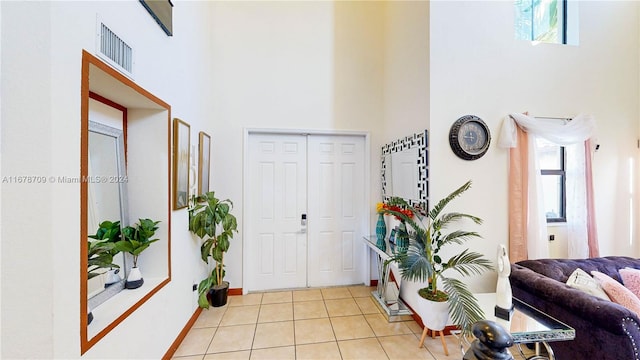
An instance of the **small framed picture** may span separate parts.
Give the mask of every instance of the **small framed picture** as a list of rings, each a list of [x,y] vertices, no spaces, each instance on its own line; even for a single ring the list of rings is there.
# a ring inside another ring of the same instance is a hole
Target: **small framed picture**
[[[209,135],[204,132],[200,132],[199,137],[198,176],[198,194],[203,194],[209,192],[210,174],[210,155],[211,139]]]
[[[174,118],[173,129],[173,184],[173,209],[176,210],[187,207],[188,203],[189,180],[190,140],[190,125],[187,123],[177,118]]]

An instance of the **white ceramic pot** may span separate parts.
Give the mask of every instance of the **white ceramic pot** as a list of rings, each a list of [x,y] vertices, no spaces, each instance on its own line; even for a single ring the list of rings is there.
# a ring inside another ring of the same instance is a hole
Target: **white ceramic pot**
[[[125,283],[125,288],[130,289],[135,289],[140,287],[143,285],[144,281],[142,277],[141,273],[138,267],[132,267],[130,270],[129,274]]]
[[[105,288],[116,283],[118,283],[122,280],[118,274],[120,269],[109,269],[105,275]]]
[[[442,330],[446,327],[449,318],[448,307],[448,301],[441,302],[437,302],[425,299],[419,296],[419,314],[423,323],[428,329],[437,331]]]

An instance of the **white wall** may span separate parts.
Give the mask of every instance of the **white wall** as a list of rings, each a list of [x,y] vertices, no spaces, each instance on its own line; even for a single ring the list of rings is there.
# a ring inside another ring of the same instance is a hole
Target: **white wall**
[[[594,159],[597,216],[602,254],[638,254],[628,244],[629,214],[627,193],[629,177],[627,166],[629,157],[637,161],[635,145],[638,129],[638,5],[634,2],[580,2],[580,46],[569,46],[542,44],[533,47],[529,42],[515,40],[513,33],[513,6],[511,2],[443,2],[431,2],[431,150],[432,182],[432,194],[437,198],[443,197],[456,185],[470,179],[474,182],[473,188],[455,203],[455,208],[475,214],[484,219],[484,224],[477,229],[486,240],[470,245],[472,249],[492,255],[498,244],[506,244],[508,239],[507,210],[507,151],[496,146],[502,118],[509,113],[529,111],[532,115],[549,116],[572,116],[582,112],[594,115],[598,126],[597,139],[601,146]],[[483,158],[472,162],[460,160],[449,150],[448,134],[451,123],[464,114],[477,114],[489,125],[493,138],[490,150]],[[486,276],[471,283],[476,290],[491,290],[494,278]]]
[[[213,73],[211,101],[213,112],[207,116],[212,125],[212,187],[221,197],[233,199],[240,230],[243,225],[242,189],[243,129],[252,128],[355,130],[370,131],[372,154],[381,146],[383,53],[382,32],[383,2],[215,2],[211,27],[213,54],[210,64]],[[232,288],[242,287],[242,249],[243,233],[234,236],[227,260],[227,276]],[[373,160],[371,168],[371,209],[380,196],[379,161]]]
[[[384,42],[384,139],[385,143],[429,129],[430,87],[429,82],[430,78],[429,69],[430,58],[429,35],[429,3],[425,1],[389,1],[385,5]],[[381,149],[376,149],[379,156]],[[376,158],[371,161],[381,161]]]
[[[2,107],[2,174],[78,175],[80,148],[80,89],[81,49],[94,53],[96,15],[135,49],[135,82],[172,106],[172,115],[190,123],[192,144],[196,144],[199,129],[212,135],[212,189],[233,200],[242,227],[242,136],[244,128],[285,128],[371,131],[372,149],[380,148],[382,119],[383,44],[382,29],[383,3],[267,2],[177,2],[174,11],[174,37],[166,37],[138,2],[90,2],[2,3],[2,90],[10,106]],[[79,281],[78,271],[79,185],[48,184],[38,187],[20,185],[2,186],[3,223],[11,222],[2,228],[3,245],[2,260],[3,306],[2,327],[3,357],[79,358]],[[172,281],[86,353],[85,358],[161,358],[196,308],[195,297],[189,288],[205,274],[199,256],[198,242],[188,234],[186,210],[172,212]],[[227,260],[227,274],[232,287],[242,287],[242,233],[235,238]],[[372,204],[379,198],[379,162],[371,164]],[[32,228],[33,218],[38,218],[39,236],[25,242],[24,228]],[[23,277],[39,285],[25,287]],[[39,205],[35,208],[22,206],[27,202]],[[32,251],[35,240],[39,251]]]
[[[51,184],[24,184],[5,183],[2,187],[2,256],[0,273],[2,277],[2,357],[16,357],[18,349],[29,349],[29,355],[34,358],[52,357],[53,349],[52,335],[54,262],[52,257],[53,243],[50,239],[53,227],[51,194],[54,188]],[[0,6],[2,10],[2,70],[2,115],[2,177],[26,175],[50,176],[53,152],[39,150],[52,148],[50,113],[51,103],[49,67],[39,64],[40,54],[49,53],[49,44],[45,41],[37,41],[39,35],[47,32],[50,26],[50,5],[33,3],[9,4],[2,2]],[[12,10],[20,5],[27,16],[17,16]],[[30,39],[29,46],[25,46],[15,38]],[[24,323],[36,324],[33,328],[20,326]],[[34,204],[32,209],[17,204]],[[77,301],[78,288],[77,284],[73,290]],[[26,229],[38,230],[30,233]]]
[[[23,175],[78,176],[80,160],[80,81],[82,48],[94,53],[97,15],[136,49],[135,82],[171,105],[173,116],[183,118],[191,124],[192,143],[197,143],[197,130],[213,132],[213,125],[206,122],[212,113],[210,82],[210,68],[204,59],[212,58],[206,38],[211,6],[204,2],[177,2],[174,14],[175,37],[167,37],[139,2],[1,2],[2,46],[2,176]],[[49,184],[42,185],[2,184],[2,358],[80,358],[79,323],[79,249],[80,193],[79,184]],[[172,214],[172,281],[86,353],[84,358],[160,358],[167,350],[196,308],[194,293],[190,291],[192,283],[203,276],[197,241],[188,234],[186,209]]]
[[[598,125],[597,141],[601,146],[594,159],[594,181],[601,255],[638,255],[636,232],[637,227],[638,199],[629,193],[631,179],[637,179],[637,158],[636,139],[638,135],[639,65],[638,4],[634,2],[579,2],[580,46],[567,46],[544,44],[533,46],[527,42],[514,40],[512,2],[480,1],[433,1],[429,7],[429,95],[430,165],[430,195],[432,203],[445,196],[468,179],[473,180],[473,187],[461,198],[452,203],[449,209],[468,212],[484,219],[482,226],[466,225],[468,230],[477,230],[485,239],[468,244],[470,248],[494,259],[498,244],[508,244],[508,159],[506,150],[497,147],[497,138],[503,117],[511,112],[525,111],[542,116],[571,116],[588,112],[596,117]],[[468,114],[478,115],[489,125],[493,138],[490,150],[483,158],[471,162],[458,159],[451,151],[448,142],[448,134],[451,124],[459,117]],[[496,277],[493,273],[465,280],[474,292],[494,291]],[[550,244],[555,256],[566,256],[566,232],[564,228],[556,228],[557,242]],[[404,283],[402,296],[413,307],[417,298],[416,290],[424,284]],[[398,110],[398,105],[391,100],[398,91],[393,94],[385,93],[385,115]],[[385,129],[393,129],[396,119],[385,118]],[[421,24],[426,20],[416,19],[416,23]],[[630,198],[635,209],[630,211]],[[414,41],[422,42],[420,35]],[[629,162],[635,165],[631,172]],[[395,38],[399,44],[403,38]]]

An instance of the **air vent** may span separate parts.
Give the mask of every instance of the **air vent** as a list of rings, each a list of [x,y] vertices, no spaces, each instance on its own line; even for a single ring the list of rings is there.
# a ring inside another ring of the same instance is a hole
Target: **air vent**
[[[108,60],[110,64],[129,77],[133,77],[133,48],[129,45],[117,35],[108,27],[100,21],[98,23],[98,52],[100,56]]]

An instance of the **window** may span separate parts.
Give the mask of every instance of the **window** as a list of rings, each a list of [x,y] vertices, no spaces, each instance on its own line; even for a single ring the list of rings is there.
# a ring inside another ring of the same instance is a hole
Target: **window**
[[[565,148],[543,139],[538,138],[536,143],[541,171],[545,214],[548,223],[557,222],[566,222],[566,195]]]
[[[565,44],[577,45],[577,4],[575,0],[514,0],[515,20],[514,22],[516,39],[548,43]]]

